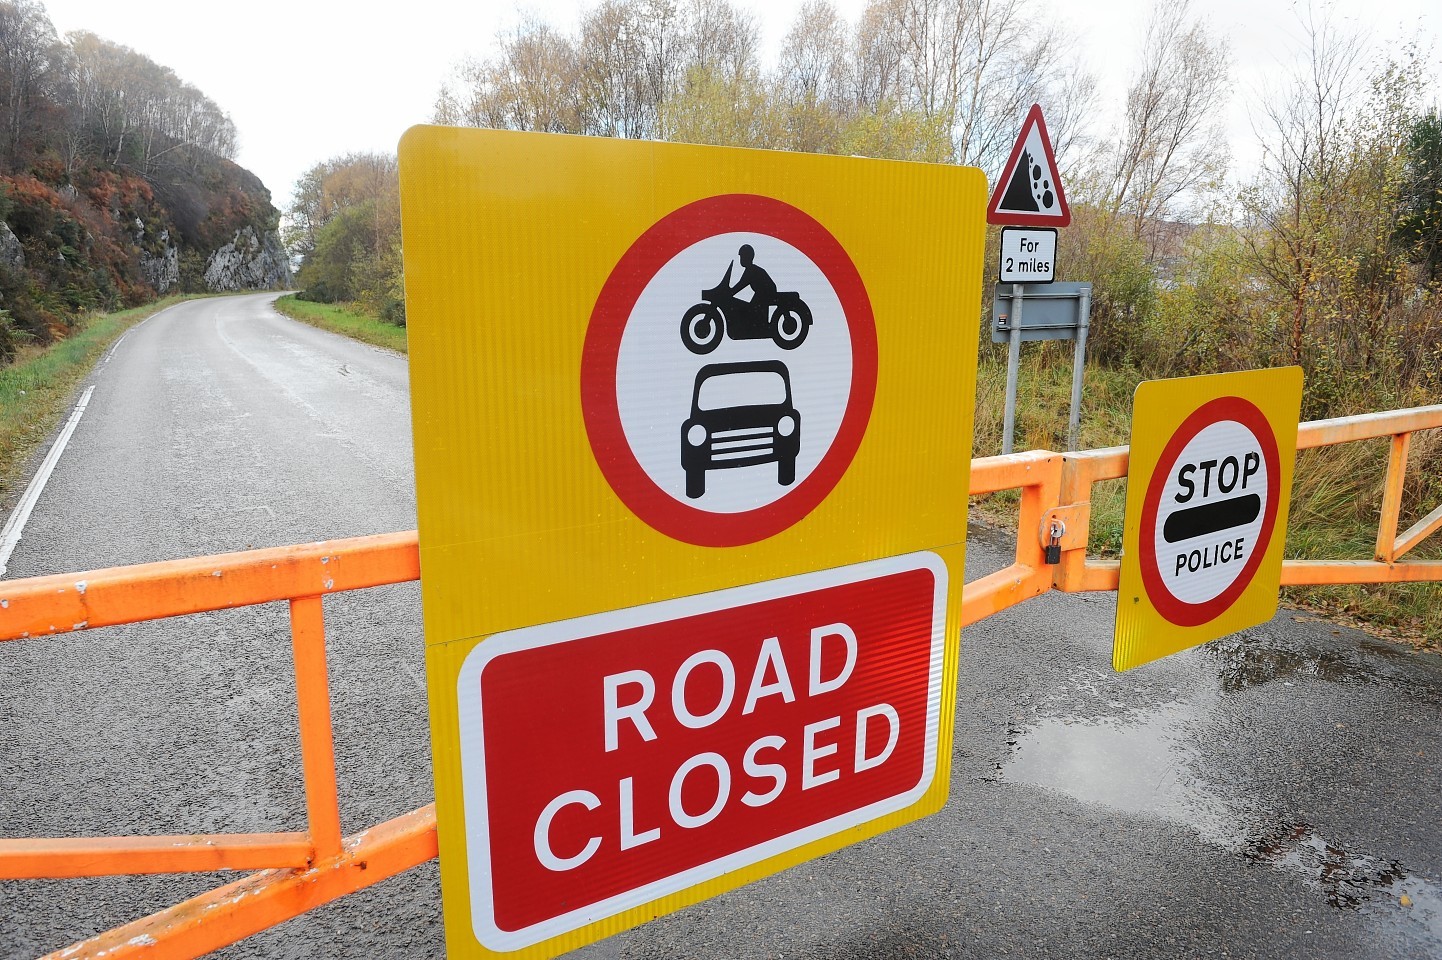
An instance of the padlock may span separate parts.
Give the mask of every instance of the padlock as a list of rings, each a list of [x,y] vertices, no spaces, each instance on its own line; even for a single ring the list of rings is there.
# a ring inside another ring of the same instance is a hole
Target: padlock
[[[1061,555],[1060,539],[1065,532],[1065,524],[1057,519],[1052,519],[1048,529],[1049,539],[1044,548],[1044,560],[1047,565],[1056,565],[1060,563]]]

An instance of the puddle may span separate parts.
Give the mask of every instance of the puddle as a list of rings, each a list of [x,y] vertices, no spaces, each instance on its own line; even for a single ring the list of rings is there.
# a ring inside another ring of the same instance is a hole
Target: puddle
[[[1329,843],[1308,825],[1291,825],[1257,836],[1255,825],[1258,811],[1245,809],[1245,801],[1222,798],[1199,773],[1196,725],[1213,706],[1192,702],[1178,702],[1117,717],[1089,719],[1045,718],[1025,729],[1009,728],[1007,743],[1014,747],[1011,758],[1002,765],[1002,777],[1009,782],[1037,786],[1132,815],[1149,816],[1192,828],[1202,841],[1297,877],[1319,891],[1334,908],[1362,912],[1413,945],[1420,937],[1442,957],[1442,886],[1411,874],[1400,864],[1345,851]],[[1304,659],[1299,663],[1268,657],[1262,661],[1305,671],[1307,676],[1323,676],[1329,665]]]
[[[1307,824],[1295,824],[1249,842],[1244,851],[1249,858],[1302,877],[1305,882],[1321,890],[1329,904],[1337,908],[1363,911],[1390,925],[1420,927],[1433,944],[1442,947],[1442,893],[1434,883],[1408,874],[1397,861],[1384,862],[1368,856],[1352,854],[1332,845]]]
[[[1081,801],[1099,804],[1127,813],[1154,816],[1193,827],[1205,839],[1221,842],[1227,838],[1225,825],[1234,818],[1223,802],[1208,792],[1205,784],[1191,772],[1196,753],[1190,744],[1190,729],[1197,719],[1194,711],[1177,703],[1115,719],[1075,720],[1053,718],[1042,720],[1017,739],[1013,758],[1004,765],[1005,780],[1059,791]]]
[[[1223,692],[1235,692],[1277,681],[1294,681],[1298,679],[1316,679],[1334,683],[1376,683],[1382,677],[1355,652],[1323,651],[1284,649],[1264,645],[1244,635],[1232,635],[1205,645],[1202,650],[1217,661],[1219,683]]]

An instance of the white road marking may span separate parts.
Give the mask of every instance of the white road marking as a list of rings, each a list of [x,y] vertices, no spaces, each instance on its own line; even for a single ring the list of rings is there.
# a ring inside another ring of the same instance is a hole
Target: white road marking
[[[0,578],[4,577],[8,569],[8,560],[22,537],[23,529],[48,480],[86,408],[95,387],[91,385],[87,388],[39,469],[0,531]],[[159,311],[127,330],[114,344],[97,368],[107,364],[129,334],[157,317],[191,301],[181,301]]]
[[[23,529],[51,474],[58,463],[70,438],[84,413],[95,387],[91,385],[85,391],[43,462],[0,532],[0,579],[5,575],[9,558],[21,538]]]
[[[126,331],[114,344],[100,365],[104,365],[108,364],[121,344],[128,336],[130,331]]]

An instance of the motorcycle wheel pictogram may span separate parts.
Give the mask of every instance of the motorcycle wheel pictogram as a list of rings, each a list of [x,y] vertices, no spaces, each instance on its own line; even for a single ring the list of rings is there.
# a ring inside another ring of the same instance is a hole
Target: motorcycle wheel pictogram
[[[684,315],[681,326],[681,333],[684,344],[692,353],[703,355],[714,351],[721,342],[724,335],[724,319],[719,309],[710,303],[700,303],[691,307]]]
[[[798,300],[796,303],[777,307],[772,324],[772,339],[780,348],[789,350],[797,348],[804,342],[812,322],[810,310],[805,303]]]

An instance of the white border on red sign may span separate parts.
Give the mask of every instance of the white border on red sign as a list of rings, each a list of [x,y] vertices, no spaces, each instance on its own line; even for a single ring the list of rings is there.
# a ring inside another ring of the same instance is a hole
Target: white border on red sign
[[[504,632],[477,644],[462,665],[457,680],[460,743],[473,931],[482,945],[499,952],[518,950],[574,930],[911,806],[931,788],[937,765],[948,575],[944,561],[937,554],[926,551],[574,619]],[[929,570],[935,578],[923,768],[918,783],[903,793],[885,799],[517,931],[503,931],[495,925],[489,861],[490,837],[482,716],[479,695],[481,673],[490,662],[509,653],[785,597],[922,569]]]

